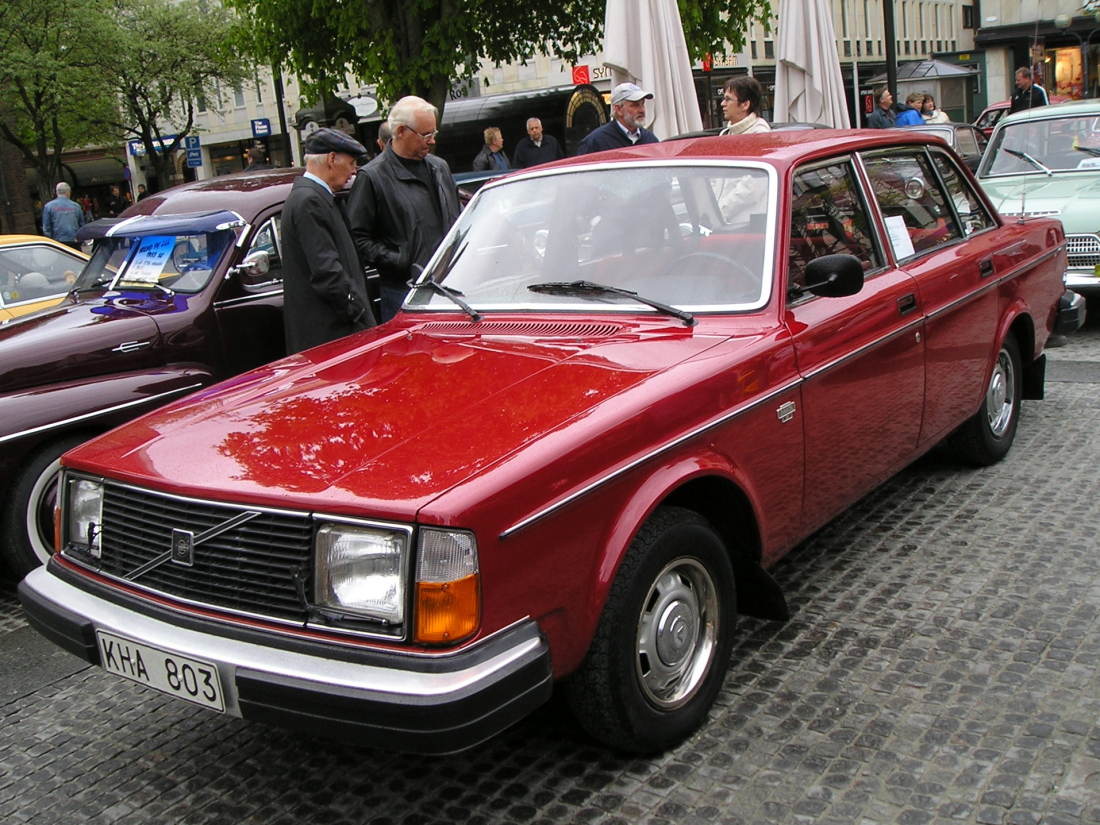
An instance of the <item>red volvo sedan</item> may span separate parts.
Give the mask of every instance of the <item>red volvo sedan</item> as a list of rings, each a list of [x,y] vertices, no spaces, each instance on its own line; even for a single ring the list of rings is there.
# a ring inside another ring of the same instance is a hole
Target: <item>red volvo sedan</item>
[[[726,676],[738,614],[786,619],[789,608],[767,569],[791,547],[945,438],[962,461],[989,466],[1007,453],[1017,431],[1021,399],[1042,397],[1045,341],[1060,326],[1066,251],[1061,225],[1052,219],[1002,221],[954,153],[930,136],[897,132],[816,130],[676,142],[577,158],[489,183],[474,198],[411,290],[397,319],[370,331],[274,362],[138,419],[64,455],[57,554],[22,582],[19,593],[33,626],[67,649],[115,674],[220,712],[400,750],[446,753],[475,745],[513,723],[562,688],[581,723],[596,739],[633,752],[666,749],[701,725]]]

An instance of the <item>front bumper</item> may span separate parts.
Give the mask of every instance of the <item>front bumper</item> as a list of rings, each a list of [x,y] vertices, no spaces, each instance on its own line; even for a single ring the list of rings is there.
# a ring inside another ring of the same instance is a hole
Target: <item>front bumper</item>
[[[174,624],[99,597],[61,579],[46,568],[37,569],[20,582],[18,593],[30,624],[47,638],[92,664],[101,666],[96,630],[117,634],[136,642],[216,664],[228,714],[309,733],[400,751],[437,754],[454,752],[479,744],[519,720],[548,699],[553,688],[549,650],[534,621],[527,620],[455,654],[417,655],[372,650],[351,656],[343,645],[335,657],[331,643],[307,642],[290,649],[266,646],[254,638],[232,638],[212,622],[210,631]]]
[[[1077,331],[1084,325],[1086,318],[1086,302],[1084,297],[1070,289],[1066,289],[1059,302],[1057,319],[1052,333],[1064,335]]]
[[[1067,287],[1073,291],[1090,294],[1100,292],[1100,276],[1098,276],[1095,269],[1084,269],[1071,267],[1065,271],[1065,283]]]

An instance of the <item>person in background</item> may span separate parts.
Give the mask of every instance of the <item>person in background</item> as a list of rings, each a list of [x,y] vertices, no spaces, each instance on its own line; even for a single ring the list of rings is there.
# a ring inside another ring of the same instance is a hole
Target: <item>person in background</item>
[[[722,111],[727,124],[719,134],[723,135],[732,135],[771,132],[770,126],[760,115],[763,90],[761,85],[755,77],[744,75],[729,79],[725,84],[722,101]]]
[[[344,214],[335,201],[335,192],[345,187],[357,170],[357,159],[367,153],[365,147],[345,133],[329,128],[322,128],[311,133],[304,144],[306,174],[295,179],[283,209],[281,222],[284,292],[284,322],[288,355],[373,327],[376,322],[371,309],[363,272]]]
[[[564,158],[564,153],[558,141],[551,135],[544,134],[542,122],[539,118],[533,117],[528,119],[526,125],[527,137],[520,140],[513,155],[513,164],[516,169],[528,168]]]
[[[105,205],[107,216],[113,218],[117,217],[130,205],[128,200],[120,193],[120,189],[118,185],[111,185],[110,190],[110,196],[107,200]]]
[[[138,184],[137,191],[137,201],[139,202],[148,197],[150,193],[148,192],[145,184]]]
[[[264,148],[257,146],[253,146],[248,149],[246,153],[249,161],[245,171],[258,171],[269,170],[273,168],[265,159]]]
[[[379,151],[383,152],[392,139],[392,130],[388,120],[381,122],[378,131],[376,141]]]
[[[55,187],[56,197],[44,205],[42,213],[42,230],[44,235],[75,249],[79,249],[80,245],[76,240],[76,232],[85,222],[82,206],[70,199],[71,189],[68,183],[60,182]]]
[[[581,155],[609,149],[626,148],[631,146],[658,143],[659,139],[650,131],[646,130],[643,125],[646,119],[645,100],[653,100],[653,95],[632,83],[621,83],[614,88],[611,96],[612,120],[589,133],[579,144],[577,154]]]
[[[485,144],[475,158],[472,167],[474,171],[506,170],[510,168],[509,160],[503,149],[504,145],[504,140],[499,127],[490,127],[484,130],[484,138]]]
[[[934,96],[925,93],[922,105],[921,112],[924,122],[933,124],[950,122],[950,119],[946,112],[936,108]]]
[[[905,107],[896,115],[895,126],[901,126],[920,125],[924,123],[921,111],[923,106],[924,94],[919,92],[910,93],[906,98]]]
[[[1015,71],[1015,83],[1017,90],[1012,96],[1009,109],[1010,114],[1017,112],[1048,105],[1049,101],[1045,91],[1041,86],[1034,86],[1032,72],[1028,67],[1021,67]]]
[[[408,283],[428,261],[460,212],[458,191],[446,161],[431,153],[437,133],[438,110],[425,99],[408,95],[393,106],[387,118],[393,135],[386,149],[359,172],[353,185],[348,207],[352,233],[362,266],[378,270],[381,299],[380,322],[388,321],[396,315],[408,291]]]
[[[86,194],[79,200],[83,212],[85,223],[91,222],[94,218],[93,209],[93,202]]]
[[[867,128],[893,128],[896,124],[896,116],[892,107],[893,101],[893,96],[888,87],[883,86],[875,90],[874,97],[876,103],[875,110],[867,117]]]

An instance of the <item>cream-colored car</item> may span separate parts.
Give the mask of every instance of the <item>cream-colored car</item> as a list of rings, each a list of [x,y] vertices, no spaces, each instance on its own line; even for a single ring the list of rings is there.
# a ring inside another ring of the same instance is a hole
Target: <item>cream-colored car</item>
[[[69,291],[88,259],[83,253],[43,236],[29,235],[0,235],[0,323],[59,303]]]

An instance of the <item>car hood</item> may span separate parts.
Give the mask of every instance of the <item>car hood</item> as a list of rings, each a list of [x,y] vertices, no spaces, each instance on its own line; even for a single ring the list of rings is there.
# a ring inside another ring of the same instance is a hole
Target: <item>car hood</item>
[[[160,363],[164,356],[158,324],[145,312],[142,301],[118,296],[85,302],[67,299],[60,304],[33,315],[18,319],[0,327],[0,392],[8,392],[146,367]]]
[[[602,333],[578,325],[574,336],[462,335],[434,332],[426,325],[386,334],[381,329],[355,337],[355,346],[328,345],[280,361],[189,397],[78,449],[66,459],[74,468],[111,467],[115,477],[179,493],[273,505],[411,519],[426,502],[508,458],[527,451],[531,464],[549,464],[572,438],[593,440],[606,430],[608,420],[629,415],[625,407],[653,406],[659,392],[643,386],[658,375],[727,339],[666,323],[646,328],[613,324]],[[560,436],[553,449],[545,439],[553,433]]]
[[[1067,233],[1096,232],[1100,227],[1100,173],[1072,172],[1049,177],[1042,175],[999,177],[979,179],[982,185],[1001,215],[1016,216],[1023,211],[1030,215],[1060,217]]]

